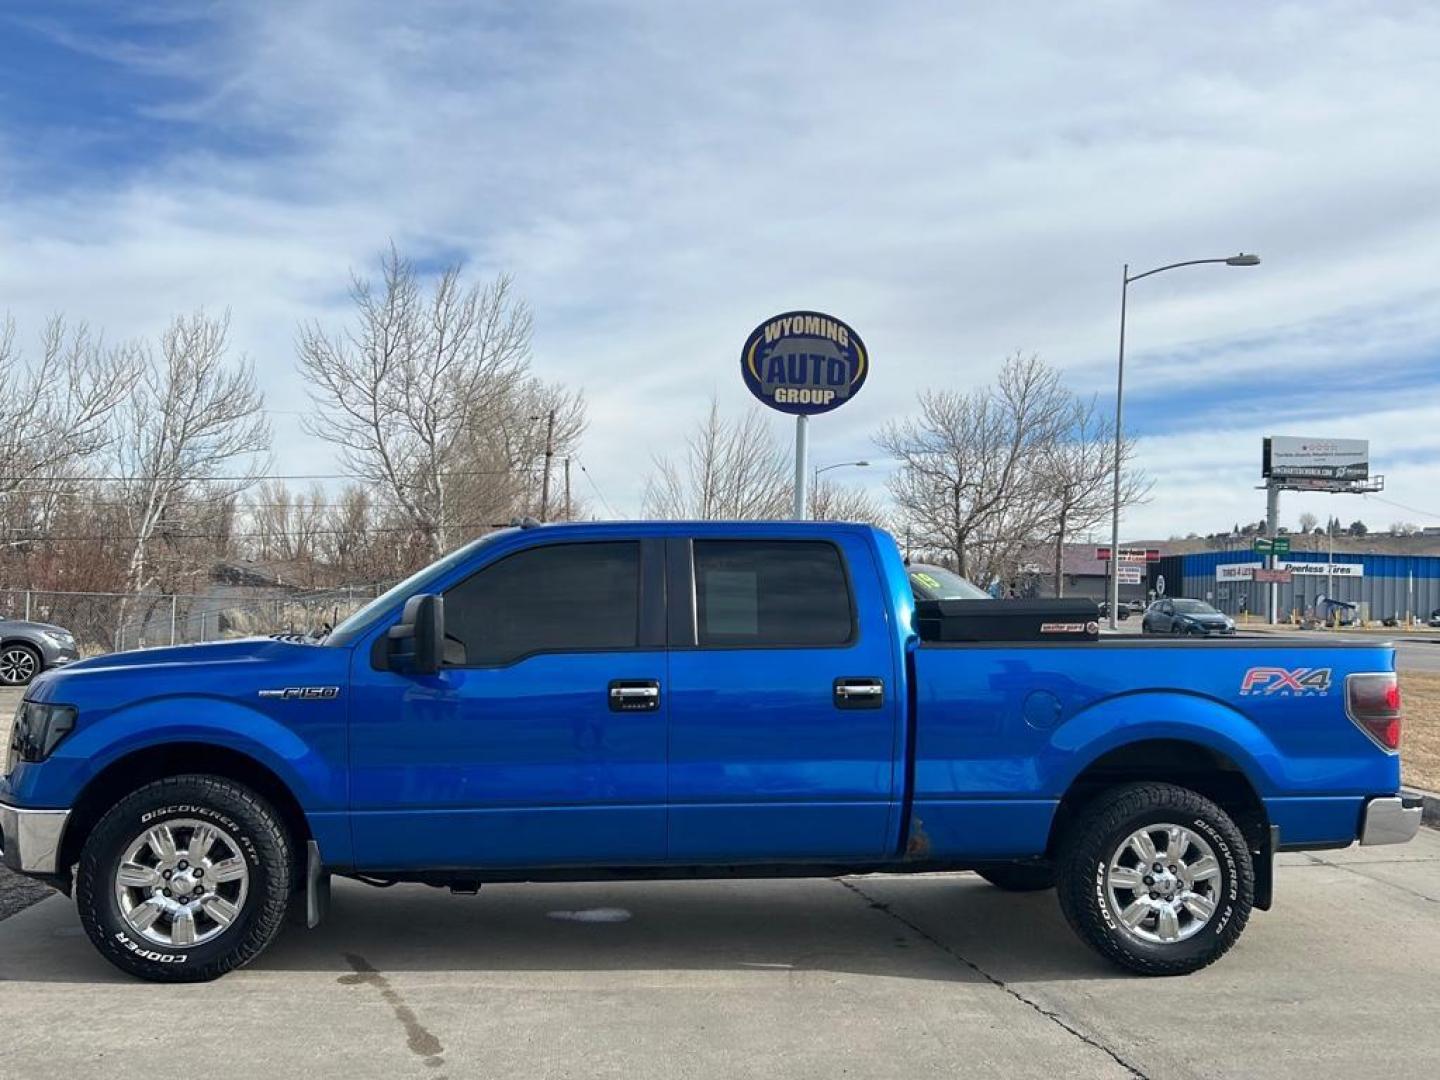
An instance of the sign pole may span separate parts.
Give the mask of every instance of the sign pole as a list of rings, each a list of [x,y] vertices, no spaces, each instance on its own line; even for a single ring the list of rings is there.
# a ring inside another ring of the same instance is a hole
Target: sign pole
[[[808,520],[808,482],[809,478],[808,457],[808,415],[800,414],[796,416],[795,451],[795,470],[793,516],[798,520]]]
[[[1266,532],[1271,542],[1271,550],[1265,560],[1267,568],[1273,569],[1277,566],[1274,551],[1274,541],[1278,528],[1279,506],[1279,487],[1272,483],[1267,483],[1267,511]],[[1268,606],[1269,624],[1274,625],[1279,624],[1279,586],[1273,579],[1268,586]]]
[[[853,399],[864,385],[870,364],[869,354],[856,331],[838,318],[815,311],[793,311],[772,317],[755,328],[746,339],[740,355],[741,378],[752,395],[767,407],[796,416],[792,519],[809,519],[813,482],[808,457],[808,417],[834,410]]]

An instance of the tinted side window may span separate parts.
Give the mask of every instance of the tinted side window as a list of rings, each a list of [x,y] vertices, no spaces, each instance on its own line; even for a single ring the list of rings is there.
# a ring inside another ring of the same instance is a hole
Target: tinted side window
[[[853,638],[852,605],[848,582],[838,549],[829,543],[806,541],[723,541],[697,540],[694,544],[698,641],[700,645],[819,646],[844,644]]]
[[[465,646],[467,666],[491,666],[511,663],[531,653],[634,647],[638,641],[640,550],[637,541],[549,545],[517,552],[485,568],[445,593],[446,633]]]

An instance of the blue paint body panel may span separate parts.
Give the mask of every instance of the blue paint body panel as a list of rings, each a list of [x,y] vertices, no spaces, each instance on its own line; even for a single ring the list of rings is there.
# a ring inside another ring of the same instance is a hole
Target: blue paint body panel
[[[613,523],[503,530],[453,554],[377,601],[323,646],[254,640],[135,652],[87,660],[39,677],[27,696],[76,707],[78,724],[44,763],[21,763],[0,784],[0,799],[23,807],[69,808],[101,772],[160,746],[221,747],[268,770],[295,796],[327,863],[336,869],[384,872],[586,869],[796,863],[900,868],[918,858],[950,865],[1043,854],[1060,801],[1079,775],[1104,755],[1132,744],[1166,739],[1224,755],[1251,785],[1287,846],[1327,845],[1354,841],[1365,800],[1399,790],[1399,761],[1370,741],[1344,714],[1343,679],[1352,672],[1394,670],[1388,646],[1320,647],[1292,643],[1152,641],[982,646],[920,644],[912,631],[913,601],[899,553],[888,535],[866,526],[814,523]],[[649,594],[667,638],[633,648],[533,655],[503,667],[449,667],[430,677],[396,673],[373,660],[410,594],[445,591],[507,553],[542,544],[639,539],[671,557],[702,538],[827,540],[840,551],[853,594],[855,635],[848,644],[822,648],[702,648],[684,640],[685,582]],[[1328,668],[1332,677],[1326,693],[1242,693],[1246,672],[1255,667]],[[606,693],[612,680],[652,680],[662,688],[657,709],[615,712]],[[880,708],[839,709],[833,681],[855,676],[884,683]],[[261,691],[334,687],[331,697],[261,696]]]

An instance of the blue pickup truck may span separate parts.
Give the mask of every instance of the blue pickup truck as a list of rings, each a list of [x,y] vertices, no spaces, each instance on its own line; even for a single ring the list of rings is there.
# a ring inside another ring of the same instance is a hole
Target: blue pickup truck
[[[524,526],[491,533],[424,569],[316,640],[260,639],[133,652],[85,660],[39,676],[18,711],[0,795],[4,863],[74,894],[82,923],[99,951],[124,970],[153,980],[209,980],[256,957],[290,917],[319,921],[333,873],[376,884],[407,880],[472,892],[484,882],[714,876],[751,877],[973,870],[1001,889],[1055,889],[1067,921],[1100,954],[1141,974],[1185,974],[1215,960],[1237,940],[1253,908],[1269,908],[1275,851],[1408,841],[1419,827],[1420,808],[1399,794],[1400,703],[1390,646],[1249,641],[1067,640],[1094,623],[1041,622],[1035,642],[927,640],[902,558],[887,533],[850,523],[655,523]]]

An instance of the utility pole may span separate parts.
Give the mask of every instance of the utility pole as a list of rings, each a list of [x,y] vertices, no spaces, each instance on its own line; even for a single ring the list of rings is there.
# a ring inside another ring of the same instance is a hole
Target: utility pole
[[[564,461],[564,491],[565,519],[567,522],[573,520],[571,492],[571,460],[568,456]]]
[[[551,409],[547,415],[546,435],[540,513],[540,519],[543,523],[548,520],[550,489],[551,466],[554,453],[553,437],[554,433],[555,410]]]

